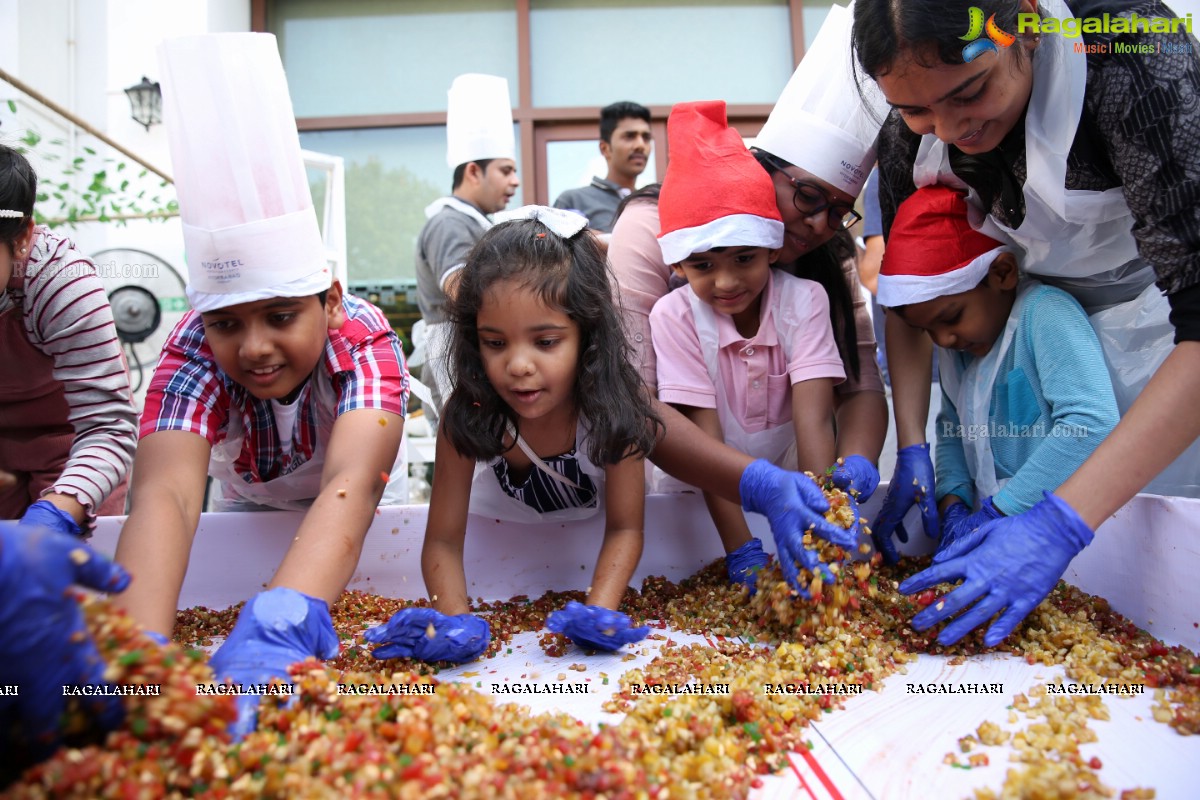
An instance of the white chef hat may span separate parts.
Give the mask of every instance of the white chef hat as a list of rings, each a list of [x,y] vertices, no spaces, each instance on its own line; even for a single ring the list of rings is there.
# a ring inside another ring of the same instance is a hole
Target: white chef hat
[[[515,159],[515,144],[508,81],[504,78],[492,75],[469,73],[455,78],[448,92],[447,125],[447,161],[451,169],[472,161],[499,158]]]
[[[288,89],[274,35],[257,33],[221,33],[166,40],[158,50],[163,74],[164,115],[183,226],[188,272],[187,297],[195,310],[208,311],[272,297],[302,297],[329,289],[332,279],[313,206]]]
[[[757,147],[813,174],[852,196],[859,195],[875,160],[874,143],[887,112],[886,100],[873,81],[865,80],[861,94],[853,71],[851,37],[853,15],[851,7],[832,6],[820,30],[781,95],[755,142]]]

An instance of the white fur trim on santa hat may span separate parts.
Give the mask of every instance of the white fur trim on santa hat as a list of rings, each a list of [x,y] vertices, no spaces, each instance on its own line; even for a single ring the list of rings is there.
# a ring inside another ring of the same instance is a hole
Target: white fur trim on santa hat
[[[891,308],[924,302],[935,298],[964,292],[975,288],[985,277],[992,263],[999,254],[1012,251],[1007,247],[997,247],[980,255],[962,267],[936,275],[888,275],[881,273],[878,278],[877,291],[877,302],[882,306]]]
[[[722,217],[698,226],[675,230],[658,237],[665,263],[669,265],[678,263],[695,253],[704,252],[719,247],[754,246],[775,249],[782,246],[784,237],[784,224],[779,220],[774,220],[751,214],[735,214]]]

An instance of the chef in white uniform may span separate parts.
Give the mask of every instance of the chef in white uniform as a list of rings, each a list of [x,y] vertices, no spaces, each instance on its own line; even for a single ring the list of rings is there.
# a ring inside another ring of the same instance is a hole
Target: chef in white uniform
[[[427,221],[418,237],[415,258],[419,308],[425,324],[426,359],[421,372],[421,382],[431,396],[422,399],[426,414],[435,429],[440,411],[452,389],[452,378],[447,362],[449,323],[444,306],[453,294],[468,254],[492,223],[490,215],[504,209],[519,186],[515,156],[515,141],[508,85],[505,78],[481,74],[463,74],[454,80],[448,94],[447,129],[447,164],[454,172],[451,195],[434,200],[425,210]]]

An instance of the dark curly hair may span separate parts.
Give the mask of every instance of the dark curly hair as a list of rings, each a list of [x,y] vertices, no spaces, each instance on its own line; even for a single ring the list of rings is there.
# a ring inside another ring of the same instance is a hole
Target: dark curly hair
[[[15,258],[15,243],[26,230],[32,217],[37,187],[37,176],[29,163],[23,155],[14,149],[5,145],[0,145],[0,209],[20,212],[25,216],[18,218],[0,217],[0,243],[5,243]]]
[[[517,415],[499,396],[487,378],[480,350],[477,315],[487,291],[499,281],[512,280],[534,291],[544,303],[560,309],[579,325],[581,339],[574,391],[578,413],[589,429],[588,457],[597,466],[614,464],[631,455],[649,454],[663,426],[633,365],[613,294],[606,258],[593,236],[585,231],[565,240],[536,220],[516,220],[495,225],[481,238],[468,257],[454,297],[446,307],[454,326],[449,355],[456,385],[443,411],[443,433],[459,453],[477,460],[487,460],[504,452],[503,436],[507,423],[517,424]]]

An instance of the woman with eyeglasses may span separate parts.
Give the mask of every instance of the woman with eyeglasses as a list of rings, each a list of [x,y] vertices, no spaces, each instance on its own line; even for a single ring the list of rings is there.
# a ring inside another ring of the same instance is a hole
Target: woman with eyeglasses
[[[939,182],[967,192],[977,230],[1022,249],[1021,270],[1067,292],[1082,304],[1100,340],[1123,418],[1089,458],[1059,486],[1046,486],[1044,500],[1025,511],[988,522],[936,556],[934,565],[899,586],[907,594],[962,580],[962,586],[913,620],[920,631],[954,618],[937,637],[946,646],[982,625],[987,646],[999,644],[1053,588],[1099,525],[1139,492],[1200,497],[1200,236],[1200,139],[1196,131],[1200,60],[1178,14],[1158,0],[957,0],[860,0],[854,23],[854,49],[865,81],[882,90],[893,109],[879,136],[880,194],[886,236],[897,207],[918,188]],[[874,534],[888,538],[914,501],[914,474],[931,474],[925,436],[929,339],[889,314],[886,334],[900,451],[914,453],[909,472],[894,477]],[[1017,378],[1003,362],[993,362],[992,371],[1017,401]],[[1069,32],[1066,22],[1096,22],[1105,22]]]
[[[875,160],[873,143],[884,115],[882,99],[858,93],[849,56],[850,10],[835,6],[750,149],[759,164],[772,178],[785,233],[777,268],[821,284],[829,296],[830,318],[847,379],[836,387],[835,421],[837,462],[833,475],[835,484],[855,491],[860,501],[868,499],[878,484],[877,460],[886,435],[888,411],[882,378],[875,361],[876,343],[854,263],[855,248],[849,230],[861,217],[852,207]],[[608,252],[617,279],[628,337],[645,383],[656,392],[656,365],[649,329],[649,314],[655,302],[675,287],[659,246],[658,186],[650,186],[626,198],[618,212]],[[749,511],[744,470],[749,458],[703,434],[676,411],[658,404],[667,432],[649,458],[670,476],[714,494],[741,501]],[[791,500],[808,513],[823,512],[823,498]],[[803,490],[814,485],[801,475],[796,484]],[[754,557],[761,564],[767,560],[760,550]],[[781,534],[772,520],[777,546]],[[741,496],[732,490],[742,480]]]

